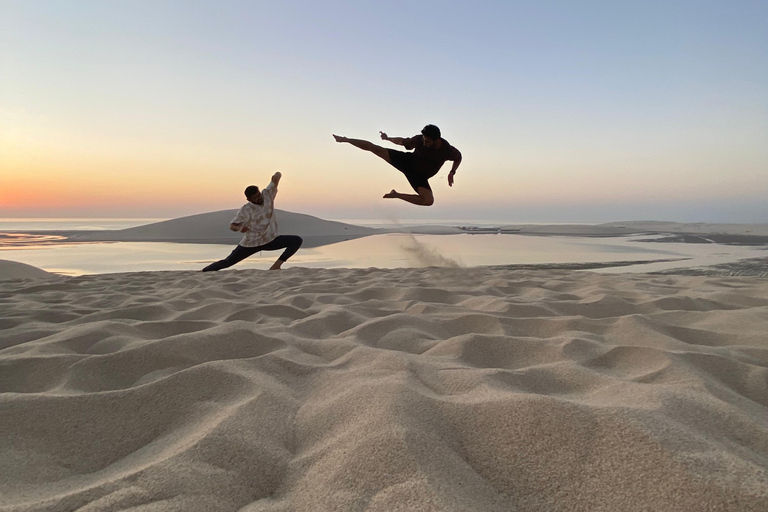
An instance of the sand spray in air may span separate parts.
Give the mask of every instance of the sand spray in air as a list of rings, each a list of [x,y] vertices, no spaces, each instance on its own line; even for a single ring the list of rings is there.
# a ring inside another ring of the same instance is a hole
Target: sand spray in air
[[[401,249],[406,252],[410,260],[414,261],[418,266],[431,267],[447,267],[458,268],[465,266],[457,261],[440,253],[437,249],[428,246],[418,241],[414,235],[410,233],[402,233],[403,236],[407,237],[408,243],[401,245]],[[391,215],[386,215],[395,228],[402,226],[397,218]]]

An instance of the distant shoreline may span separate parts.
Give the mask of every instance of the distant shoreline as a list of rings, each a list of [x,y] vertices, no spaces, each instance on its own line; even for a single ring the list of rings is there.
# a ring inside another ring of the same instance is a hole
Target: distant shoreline
[[[711,243],[727,245],[768,246],[768,224],[720,224],[647,221],[615,222],[600,224],[510,224],[491,226],[428,224],[375,228],[322,219],[308,215],[276,210],[281,232],[301,235],[313,247],[372,235],[393,233],[430,235],[449,234],[506,234],[536,236],[563,236],[607,238],[633,236],[648,236],[653,238],[637,241],[659,243]],[[112,242],[155,242],[213,244],[229,244],[238,242],[242,235],[227,230],[228,223],[235,211],[225,210],[167,220],[134,227],[116,230],[0,230],[0,247],[11,237],[26,234],[35,237],[56,237],[55,243]]]
[[[385,228],[374,228],[321,219],[307,215],[277,210],[281,233],[303,236],[305,248],[314,248],[375,235],[397,234],[410,235],[511,235],[541,237],[612,238],[634,237],[636,242],[661,244],[672,243],[764,247],[768,249],[768,224],[745,225],[731,224],[680,223],[649,221],[617,222],[601,224],[525,224],[491,226],[441,225],[400,226]],[[0,249],[19,249],[49,246],[132,242],[221,245],[230,246],[237,244],[243,235],[228,230],[228,224],[234,214],[234,210],[225,210],[116,230],[0,230]],[[752,255],[742,260],[701,265],[701,260],[683,268],[664,269],[664,265],[653,265],[692,259],[685,257],[643,260],[596,262],[509,264],[494,265],[490,268],[514,270],[539,269],[587,270],[649,265],[647,273],[701,275],[734,275],[768,277],[768,259]]]

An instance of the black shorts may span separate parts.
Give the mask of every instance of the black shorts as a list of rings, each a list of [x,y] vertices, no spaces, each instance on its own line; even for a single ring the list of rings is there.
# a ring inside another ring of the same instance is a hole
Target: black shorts
[[[414,190],[418,192],[417,187],[423,187],[431,190],[428,180],[433,175],[427,175],[420,171],[416,168],[415,155],[412,153],[399,151],[392,149],[388,149],[390,161],[391,165],[403,173]]]

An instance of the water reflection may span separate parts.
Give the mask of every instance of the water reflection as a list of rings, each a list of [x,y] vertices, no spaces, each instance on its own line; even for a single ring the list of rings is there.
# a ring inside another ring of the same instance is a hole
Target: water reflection
[[[388,234],[371,236],[320,247],[301,249],[288,263],[285,268],[293,266],[335,268],[458,266],[635,261],[688,258],[684,261],[663,265],[692,266],[707,265],[766,255],[765,251],[755,247],[698,244],[637,242],[631,237],[621,238],[548,237],[515,235],[426,235]],[[1,251],[0,258],[26,263],[50,271],[72,275],[100,273],[176,270],[198,270],[213,261],[226,257],[235,246],[229,245],[118,242],[78,245],[41,245]],[[255,255],[234,267],[267,269],[281,253],[267,252]],[[621,267],[614,270],[620,272],[657,270],[649,264],[636,267]]]

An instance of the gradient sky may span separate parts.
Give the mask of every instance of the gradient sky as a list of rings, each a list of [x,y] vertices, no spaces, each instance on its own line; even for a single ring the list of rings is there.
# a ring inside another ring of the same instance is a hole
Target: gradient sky
[[[0,1],[0,217],[170,217],[240,207],[246,184],[266,185],[274,171],[283,171],[277,207],[327,218],[491,220],[589,222],[648,219],[694,222],[768,222],[768,1],[432,1],[402,2],[360,1]],[[432,181],[437,203],[428,209],[380,197],[389,190],[410,191],[404,176],[373,155],[333,141],[331,133],[376,141],[380,129],[392,136],[414,136],[429,122],[465,155],[453,188],[447,186],[448,163]]]

